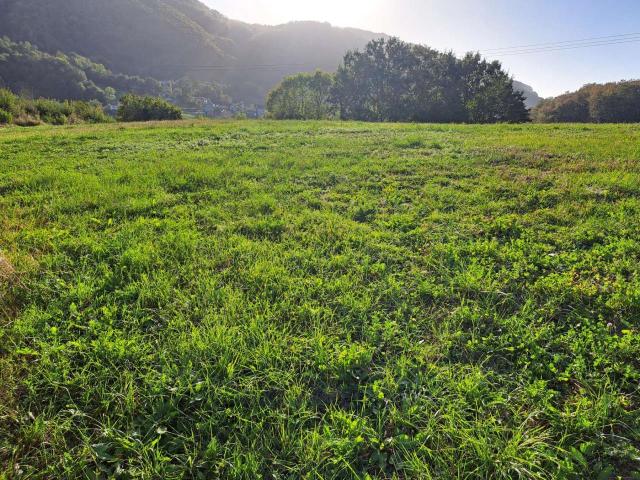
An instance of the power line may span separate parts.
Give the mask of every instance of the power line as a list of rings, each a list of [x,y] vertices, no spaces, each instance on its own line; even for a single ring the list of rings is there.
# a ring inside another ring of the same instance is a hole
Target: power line
[[[632,38],[623,40],[611,41],[605,41],[595,42],[573,45],[532,49],[516,51],[508,51],[504,53],[499,53],[495,54],[484,52],[479,52],[485,55],[498,57],[513,56],[525,55],[541,53],[548,53],[562,51],[596,47],[605,46],[627,44],[636,43],[640,42],[640,37],[636,38]]]
[[[543,53],[547,53],[586,48],[636,43],[640,42],[640,32],[586,38],[577,40],[558,41],[490,49],[480,51],[481,55],[496,57],[516,56]],[[162,68],[179,69],[196,72],[245,70],[258,71],[276,71],[294,68],[318,68],[317,65],[298,63],[283,63],[279,64],[261,64],[227,65],[222,64],[214,65],[166,65]]]
[[[568,46],[572,44],[577,44],[586,42],[589,43],[594,41],[620,39],[625,39],[625,37],[636,37],[640,36],[640,32],[636,33],[632,33],[595,37],[591,37],[582,39],[552,42],[541,43],[498,48],[488,49],[482,50],[483,53],[495,53],[505,51],[527,49],[535,47],[558,47],[564,45]]]

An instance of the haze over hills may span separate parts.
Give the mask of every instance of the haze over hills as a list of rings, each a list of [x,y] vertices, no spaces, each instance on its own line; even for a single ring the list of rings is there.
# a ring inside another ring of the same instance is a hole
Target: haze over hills
[[[179,66],[186,64],[198,65],[229,62],[232,58],[225,52],[231,49],[231,41],[225,38],[227,31],[227,20],[216,12],[210,10],[196,0],[0,0],[0,33],[16,41],[29,41],[42,50],[51,53],[58,51],[67,53],[74,52],[89,58],[116,72],[167,79],[184,72]]]
[[[525,105],[530,109],[535,107],[541,103],[543,99],[531,86],[519,81],[514,80],[514,89],[523,93],[525,97]]]
[[[276,85],[285,76],[304,71],[312,71],[318,69],[329,71],[335,71],[347,51],[364,47],[370,40],[387,36],[383,34],[355,29],[334,27],[327,23],[307,22],[294,22],[276,26],[249,26],[251,34],[247,37],[237,41],[233,54],[240,68],[228,72],[223,78],[225,83],[231,86],[232,95],[257,102],[263,101],[267,92]],[[243,67],[253,65],[279,65],[278,67],[248,70]]]
[[[233,20],[195,0],[0,0],[0,36],[5,36],[15,42],[28,41],[44,52],[51,54],[61,52],[67,55],[76,53],[104,66],[115,74],[136,75],[160,80],[177,79],[187,75],[197,80],[220,83],[231,97],[238,101],[260,104],[268,91],[286,75],[318,69],[334,71],[347,50],[362,48],[369,40],[386,36],[380,33],[356,29],[334,27],[327,23],[311,22],[295,22],[276,26],[254,25]],[[532,89],[521,87],[530,98],[535,98]]]

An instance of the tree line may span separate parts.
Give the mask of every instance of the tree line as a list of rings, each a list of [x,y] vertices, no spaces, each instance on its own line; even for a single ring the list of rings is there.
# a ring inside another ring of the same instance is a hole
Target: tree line
[[[266,106],[270,116],[277,119],[321,119],[334,118],[378,122],[387,121],[492,123],[503,122],[524,122],[529,120],[529,112],[525,105],[524,94],[514,89],[512,78],[505,72],[499,62],[488,62],[479,55],[470,53],[460,59],[450,52],[441,52],[424,46],[407,43],[396,38],[371,41],[363,50],[350,51],[344,57],[342,64],[334,74],[319,72],[288,77],[267,95]]]
[[[574,122],[585,123],[631,123],[640,122],[640,81],[625,81],[603,84],[590,84],[573,93],[569,93],[553,98],[545,100],[532,110],[532,117],[534,121],[542,123]]]

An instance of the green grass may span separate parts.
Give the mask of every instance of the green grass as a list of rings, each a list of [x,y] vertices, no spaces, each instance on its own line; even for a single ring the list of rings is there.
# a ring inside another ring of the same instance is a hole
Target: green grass
[[[513,126],[377,125],[352,123],[188,122],[179,123],[3,129],[0,137],[0,478],[245,479],[580,479],[638,478],[640,463],[640,126]]]

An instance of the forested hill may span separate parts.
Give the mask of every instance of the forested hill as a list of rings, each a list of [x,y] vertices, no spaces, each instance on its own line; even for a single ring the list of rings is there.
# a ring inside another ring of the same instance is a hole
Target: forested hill
[[[326,23],[301,22],[271,27],[247,24],[229,19],[195,0],[0,0],[0,36],[6,36],[15,41],[28,41],[47,53],[77,53],[105,66],[114,72],[160,79],[173,79],[188,75],[204,81],[214,81],[228,85],[228,92],[239,100],[262,102],[267,91],[286,75],[309,69],[335,69],[346,50],[360,47],[382,34],[353,29],[335,28]],[[255,65],[278,65],[274,67],[255,69]],[[235,68],[190,68],[220,66]]]
[[[574,92],[547,99],[540,103],[532,112],[532,116],[535,121],[543,123],[571,122],[582,123],[635,123],[640,122],[640,80],[633,80],[600,84],[589,84]]]
[[[180,73],[180,66],[186,64],[197,65],[228,62],[232,59],[226,52],[231,49],[231,41],[224,39],[227,28],[227,19],[194,0],[0,0],[0,35],[8,36],[12,41],[29,41],[45,52],[75,52],[107,67],[115,72],[169,79]]]
[[[75,53],[67,55],[60,53],[54,55],[43,52],[33,45],[26,42],[16,43],[5,37],[0,37],[0,87],[5,87],[15,92],[34,97],[80,100],[98,100],[104,103],[115,99],[118,94],[129,93],[158,95],[161,91],[159,82],[153,79],[113,73],[103,66]]]

